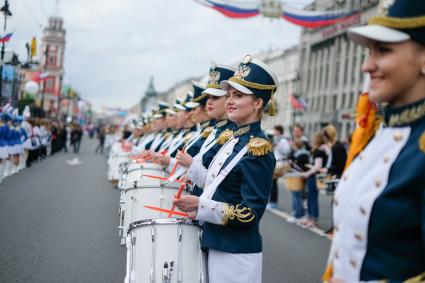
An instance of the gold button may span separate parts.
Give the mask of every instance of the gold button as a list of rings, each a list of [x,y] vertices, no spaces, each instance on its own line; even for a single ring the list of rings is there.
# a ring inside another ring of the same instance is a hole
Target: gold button
[[[375,181],[375,185],[378,189],[380,187],[382,183],[380,179],[376,179]]]
[[[367,213],[366,209],[360,206],[359,209],[361,213],[361,214],[366,215]]]
[[[356,240],[357,239],[359,241],[363,241],[363,236],[359,234],[355,234],[354,236]]]
[[[350,265],[354,268],[358,267],[357,266],[357,262],[355,260],[351,259],[350,261]]]
[[[386,158],[385,156],[383,161],[385,162],[383,163],[388,163],[390,159],[387,155]]]
[[[397,142],[399,142],[403,139],[403,135],[399,132],[395,132],[393,136],[394,140]]]

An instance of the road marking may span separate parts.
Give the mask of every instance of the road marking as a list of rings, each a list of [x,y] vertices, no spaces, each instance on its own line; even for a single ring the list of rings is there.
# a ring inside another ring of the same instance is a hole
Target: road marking
[[[277,209],[271,208],[267,208],[267,210],[275,215],[284,219],[289,223],[289,218],[293,217],[287,213]],[[315,234],[322,237],[328,238],[326,235],[325,231],[317,227],[313,227],[309,228],[299,225],[295,223],[291,223],[310,231]]]
[[[66,161],[69,165],[74,166],[79,165],[83,163],[84,162],[80,161],[78,157],[73,158],[75,159],[70,160],[66,160]]]

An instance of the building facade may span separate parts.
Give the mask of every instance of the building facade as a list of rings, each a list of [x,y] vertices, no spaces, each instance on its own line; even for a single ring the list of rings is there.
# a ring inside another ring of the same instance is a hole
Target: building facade
[[[60,99],[63,79],[64,71],[65,38],[66,32],[64,28],[64,23],[62,18],[58,16],[53,16],[48,19],[48,26],[44,28],[41,47],[40,62],[40,68],[47,77],[42,83],[41,90],[41,99],[44,103],[43,107],[46,111],[55,112],[57,111],[57,107]]]
[[[276,92],[273,96],[277,107],[277,116],[272,116],[264,115],[262,121],[262,127],[266,130],[272,130],[274,126],[280,124],[285,128],[286,134],[289,132],[294,119],[294,111],[290,102],[290,97],[296,94],[296,85],[298,78],[299,54],[297,46],[282,51],[269,52],[256,56],[268,65],[277,77],[279,84]]]
[[[355,123],[352,118],[358,97],[362,90],[364,78],[361,67],[368,53],[367,49],[361,47],[350,41],[347,35],[347,29],[354,26],[365,24],[370,17],[376,14],[378,0],[342,0],[338,1],[318,0],[310,6],[314,8],[331,10],[341,8],[356,11],[349,17],[337,24],[330,26],[313,30],[303,29],[299,49],[300,62],[299,67],[299,92],[308,103],[308,107],[299,118],[299,122],[304,125],[307,135],[311,136],[325,125],[330,123],[336,126],[341,140],[345,140],[354,129]]]

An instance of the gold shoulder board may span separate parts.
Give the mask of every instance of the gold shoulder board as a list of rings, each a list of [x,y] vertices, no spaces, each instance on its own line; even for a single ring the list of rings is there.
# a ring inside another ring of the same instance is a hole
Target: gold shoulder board
[[[425,153],[425,130],[420,137],[419,140],[419,147],[422,152]]]
[[[218,144],[223,145],[229,140],[231,139],[233,135],[233,131],[231,130],[226,130],[222,132],[218,138],[217,141]]]
[[[251,138],[249,143],[248,144],[248,152],[253,155],[258,156],[266,155],[267,154],[273,151],[273,147],[271,143],[269,141],[262,138],[254,137],[255,138]]]
[[[205,128],[201,134],[201,135],[203,138],[207,138],[209,135],[214,129],[212,126],[208,126],[210,127]]]

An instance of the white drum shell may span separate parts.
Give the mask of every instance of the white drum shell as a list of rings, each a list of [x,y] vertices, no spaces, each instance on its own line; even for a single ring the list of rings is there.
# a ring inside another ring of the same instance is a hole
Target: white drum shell
[[[126,236],[130,223],[137,221],[148,219],[168,218],[168,213],[156,211],[145,207],[146,206],[153,206],[166,209],[171,209],[174,197],[177,193],[181,183],[173,182],[163,186],[145,186],[141,188],[125,190],[124,201],[120,211],[120,225],[121,229],[120,236],[122,239]],[[182,216],[171,215],[171,218],[177,218]],[[187,191],[183,191],[182,195],[187,195]],[[181,211],[176,208],[175,211]]]
[[[201,230],[199,226],[189,223],[181,223],[177,220],[162,219],[153,220],[151,224],[148,224],[132,229],[128,236],[129,249],[128,252],[128,269],[130,273],[125,278],[131,282],[165,282],[176,283],[180,282],[189,283],[195,283],[206,282],[206,276],[202,252],[200,248],[200,236]],[[169,267],[172,261],[174,262],[173,269],[171,276],[170,281],[163,281],[163,276],[168,272],[163,268],[166,261]]]

